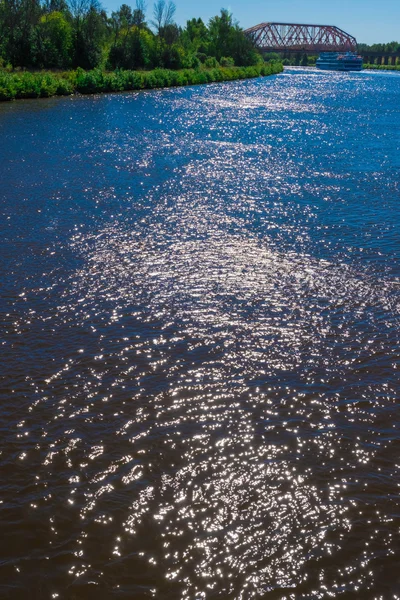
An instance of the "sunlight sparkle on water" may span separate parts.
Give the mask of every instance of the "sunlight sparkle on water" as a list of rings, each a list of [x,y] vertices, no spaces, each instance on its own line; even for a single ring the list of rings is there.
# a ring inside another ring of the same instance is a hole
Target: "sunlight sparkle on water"
[[[3,465],[9,487],[2,490],[2,507],[8,511],[4,565],[12,565],[17,594],[43,580],[49,597],[97,595],[192,600],[232,597],[236,600],[270,597],[324,599],[349,594],[375,598],[396,598],[399,518],[398,379],[399,353],[399,166],[387,159],[398,151],[393,123],[399,123],[400,80],[296,70],[271,79],[147,93],[61,100],[66,120],[59,123],[57,104],[12,106],[2,128],[8,142],[1,152],[15,188],[3,191],[4,201],[20,202],[19,232],[4,232],[4,297],[7,305],[5,373],[9,373]],[[26,170],[22,175],[12,157],[23,149]],[[28,132],[37,140],[35,151],[20,143]],[[371,101],[372,94],[387,108],[384,116]],[[18,115],[25,115],[23,132],[17,128]],[[33,185],[40,169],[44,182]]]

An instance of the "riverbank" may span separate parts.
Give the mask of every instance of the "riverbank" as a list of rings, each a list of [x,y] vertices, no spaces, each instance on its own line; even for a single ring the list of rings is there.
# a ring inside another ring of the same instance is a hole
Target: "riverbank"
[[[8,101],[16,99],[49,97],[70,95],[74,93],[89,94],[95,93],[114,92],[192,85],[252,78],[276,74],[283,71],[282,63],[273,61],[249,67],[224,67],[176,70],[158,69],[146,72],[140,71],[118,70],[111,72],[105,72],[99,69],[88,71],[79,68],[74,71],[58,73],[48,71],[42,72],[0,72],[0,101]]]
[[[382,65],[368,64],[364,64],[363,69],[376,70],[396,71],[400,71],[400,65]]]

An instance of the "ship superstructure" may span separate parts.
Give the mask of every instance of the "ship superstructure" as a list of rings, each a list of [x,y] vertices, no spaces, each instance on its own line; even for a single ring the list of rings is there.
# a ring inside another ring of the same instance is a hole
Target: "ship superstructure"
[[[316,65],[317,68],[323,70],[346,71],[361,71],[363,67],[363,58],[355,53],[353,52],[322,52],[317,60]]]

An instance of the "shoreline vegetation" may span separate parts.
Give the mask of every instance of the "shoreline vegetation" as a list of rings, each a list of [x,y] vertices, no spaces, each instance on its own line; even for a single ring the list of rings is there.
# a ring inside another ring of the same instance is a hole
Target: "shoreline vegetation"
[[[0,101],[8,101],[16,99],[39,98],[70,95],[75,93],[86,94],[91,94],[177,87],[254,78],[277,74],[283,71],[283,65],[279,62],[270,62],[244,67],[227,67],[217,66],[210,68],[172,70],[159,68],[149,71],[116,70],[111,72],[107,72],[97,69],[86,71],[81,68],[71,71],[59,73],[46,71],[42,72],[12,72],[0,71]]]
[[[379,70],[396,71],[400,71],[400,65],[386,65],[368,64],[364,63],[363,68],[369,70]]]

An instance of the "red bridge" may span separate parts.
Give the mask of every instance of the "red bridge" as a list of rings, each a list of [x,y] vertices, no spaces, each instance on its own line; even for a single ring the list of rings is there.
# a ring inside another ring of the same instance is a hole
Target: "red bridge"
[[[333,26],[314,25],[279,23],[262,23],[248,29],[244,32],[255,44],[259,49],[265,52],[277,52],[292,53],[296,52],[313,53],[317,53],[325,51],[335,51],[339,52],[348,51],[356,51],[357,47],[357,42],[355,38],[337,27]]]

